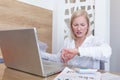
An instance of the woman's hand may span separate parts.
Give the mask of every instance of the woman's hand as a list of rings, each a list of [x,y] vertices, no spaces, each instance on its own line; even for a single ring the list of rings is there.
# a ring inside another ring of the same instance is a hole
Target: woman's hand
[[[63,49],[62,52],[61,57],[63,61],[63,62],[67,62],[73,58],[73,57],[79,53],[77,49]]]

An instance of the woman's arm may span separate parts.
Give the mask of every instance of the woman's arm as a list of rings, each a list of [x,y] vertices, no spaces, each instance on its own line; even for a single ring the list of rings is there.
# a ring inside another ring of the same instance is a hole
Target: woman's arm
[[[78,49],[81,57],[84,56],[88,57],[92,57],[93,59],[107,61],[109,59],[112,53],[111,48],[109,45],[104,43],[105,44],[103,44],[99,46],[95,46],[91,47],[81,48],[81,47]]]
[[[43,59],[51,61],[60,62],[61,62],[60,52],[58,52],[58,54],[47,53],[46,50],[48,46],[47,45],[47,44],[40,41],[38,41],[40,54],[42,58]]]
[[[82,56],[86,57],[90,57],[97,60],[108,61],[108,60],[110,57],[112,53],[111,48],[108,44],[105,43],[101,40],[92,36],[91,36],[87,38],[82,45],[83,46],[81,46],[77,49],[70,47],[72,48],[65,49],[65,51],[63,51],[67,53],[63,53],[62,52],[63,58],[63,60],[65,56],[66,58],[65,57],[66,61],[65,59],[66,62],[71,59],[76,55],[81,56],[79,57],[84,57]],[[67,41],[67,43],[72,44],[70,43],[69,42],[69,41]],[[74,44],[70,45],[72,46]],[[66,56],[67,55],[69,56]]]
[[[46,60],[57,62],[61,62],[61,59],[60,54],[54,54],[45,52],[41,52],[42,58]]]

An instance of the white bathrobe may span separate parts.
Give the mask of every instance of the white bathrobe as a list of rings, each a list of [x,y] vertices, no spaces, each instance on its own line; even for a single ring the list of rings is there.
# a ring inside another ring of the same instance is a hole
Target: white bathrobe
[[[101,39],[95,37],[91,35],[87,37],[86,38],[82,44],[79,48],[78,50],[80,54],[80,56],[77,55],[73,58],[67,62],[67,64],[76,66],[83,67],[91,68],[100,69],[100,60],[106,62],[110,59],[111,53],[112,53],[111,48],[110,46],[102,41],[101,40]],[[75,47],[75,42],[74,40],[70,38],[66,38],[64,42],[63,46],[60,51],[56,54],[49,54],[45,52],[42,51],[41,54],[42,52],[42,58],[45,59],[52,61],[61,62],[62,62],[61,57],[61,51],[63,48],[74,49]]]

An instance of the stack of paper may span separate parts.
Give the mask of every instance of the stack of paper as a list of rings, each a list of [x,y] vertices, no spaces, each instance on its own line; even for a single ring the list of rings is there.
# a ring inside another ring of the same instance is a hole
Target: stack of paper
[[[94,72],[90,73],[92,72],[87,73],[89,72],[86,73],[84,69],[84,72],[79,72],[73,69],[71,69],[67,67],[53,80],[100,80],[101,76],[101,73],[97,72],[97,71],[93,73]]]

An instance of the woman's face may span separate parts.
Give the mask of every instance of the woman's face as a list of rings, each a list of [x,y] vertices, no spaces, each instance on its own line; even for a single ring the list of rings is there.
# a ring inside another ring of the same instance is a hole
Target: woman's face
[[[73,32],[76,37],[78,38],[85,37],[88,30],[88,23],[85,17],[84,16],[81,16],[77,17],[73,20],[72,25]]]

